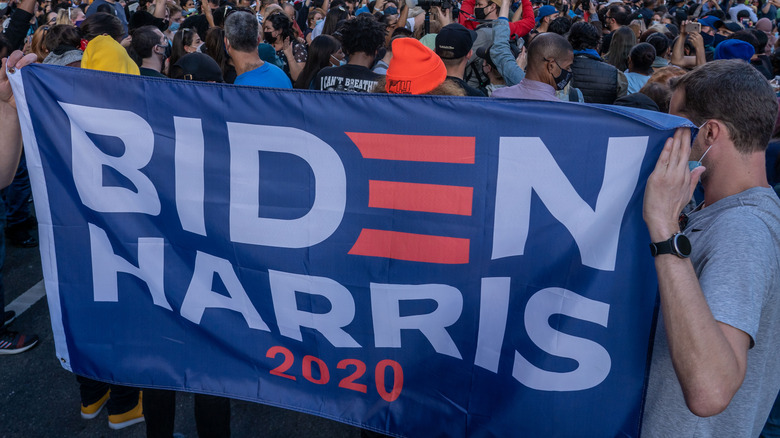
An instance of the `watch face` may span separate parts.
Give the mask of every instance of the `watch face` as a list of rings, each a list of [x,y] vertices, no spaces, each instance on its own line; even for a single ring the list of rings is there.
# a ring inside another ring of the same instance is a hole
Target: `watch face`
[[[692,248],[689,239],[683,234],[676,234],[674,237],[673,243],[677,253],[684,257],[689,257],[691,253]]]

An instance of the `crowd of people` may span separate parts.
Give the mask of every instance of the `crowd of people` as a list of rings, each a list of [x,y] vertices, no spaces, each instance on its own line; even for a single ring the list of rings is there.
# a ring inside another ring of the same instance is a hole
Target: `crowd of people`
[[[29,212],[30,187],[23,155],[19,161],[21,138],[13,96],[4,70],[39,63],[156,77],[266,87],[366,93],[425,94],[593,103],[624,106],[685,116],[699,127],[694,139],[683,129],[668,141],[647,186],[644,208],[659,280],[661,315],[656,334],[643,427],[643,436],[780,436],[780,408],[775,401],[780,383],[780,215],[777,153],[779,136],[776,74],[780,76],[780,0],[606,0],[481,0],[409,2],[402,0],[306,0],[283,4],[275,0],[175,0],[102,0],[55,3],[51,0],[0,0],[0,57],[4,58],[0,80],[0,175],[5,186],[0,212],[5,219],[5,236],[14,246],[37,246],[35,218]],[[112,386],[80,377],[82,418],[92,419],[107,405],[110,427],[118,429],[146,420],[148,436],[173,436],[173,392]],[[230,402],[222,397],[199,396],[194,400],[200,436],[229,436]],[[8,330],[14,312],[4,312],[0,354],[16,354],[33,347],[39,339]],[[693,203],[690,196],[700,179],[703,191]],[[5,244],[0,232],[0,268]],[[0,276],[0,311],[4,308]]]

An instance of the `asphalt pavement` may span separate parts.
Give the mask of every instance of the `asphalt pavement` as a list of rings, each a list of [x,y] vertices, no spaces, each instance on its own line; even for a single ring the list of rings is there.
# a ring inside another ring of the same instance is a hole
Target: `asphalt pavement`
[[[46,297],[42,297],[21,314],[12,324],[12,330],[28,334],[37,334],[41,340],[36,347],[21,354],[0,356],[0,438],[35,438],[62,437],[86,438],[105,437],[109,438],[146,437],[146,426],[142,423],[117,431],[109,429],[106,410],[93,420],[83,420],[80,416],[78,385],[74,375],[60,366],[56,357]],[[231,429],[232,437],[262,437],[267,438],[308,437],[332,437],[358,438],[361,430],[348,425],[309,415],[255,403],[232,400]],[[39,248],[18,248],[7,246],[6,260],[3,272],[6,306],[31,289],[41,288],[42,275]],[[197,437],[193,413],[193,394],[177,393],[175,432],[187,438]]]

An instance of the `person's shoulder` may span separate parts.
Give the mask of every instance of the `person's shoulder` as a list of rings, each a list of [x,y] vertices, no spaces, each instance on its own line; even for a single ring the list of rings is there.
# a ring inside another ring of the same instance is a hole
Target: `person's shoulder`
[[[462,86],[466,92],[467,96],[476,97],[487,97],[485,93],[478,89],[472,86],[467,83],[463,82]]]
[[[97,12],[97,7],[103,4],[107,3],[106,0],[94,0],[87,8],[86,13],[85,11],[85,16],[89,16]]]
[[[323,68],[318,72],[317,77],[332,75],[337,75],[340,71],[341,67],[339,66],[330,66],[332,67],[327,67]]]
[[[494,90],[491,97],[505,97],[507,98],[514,97],[520,88],[520,84],[519,83],[508,87],[504,87]]]
[[[341,76],[349,78],[355,79],[378,80],[381,75],[375,73],[370,69],[362,65],[346,64],[346,65],[337,67],[333,67],[333,69],[337,69]]]
[[[284,74],[284,71],[280,68],[274,64],[269,62],[264,62],[263,66],[259,67],[259,69],[262,69],[267,72],[273,72],[273,74],[277,74],[279,73]]]
[[[292,88],[292,84],[289,78],[282,69],[270,63],[267,62],[259,68],[262,68],[267,65],[266,71],[265,69],[264,74],[273,78],[274,84],[268,86],[276,87],[285,88]]]
[[[372,71],[369,68],[362,65],[352,64],[346,64],[342,66],[332,67],[334,69],[340,69],[341,71],[360,72],[368,72]]]
[[[780,201],[770,188],[754,188],[748,193],[743,193],[737,198],[729,200],[729,204],[712,219],[711,230],[722,236],[729,236],[733,239],[746,240],[750,242],[750,246],[774,245],[776,241],[780,236]],[[716,204],[708,208],[716,207]]]

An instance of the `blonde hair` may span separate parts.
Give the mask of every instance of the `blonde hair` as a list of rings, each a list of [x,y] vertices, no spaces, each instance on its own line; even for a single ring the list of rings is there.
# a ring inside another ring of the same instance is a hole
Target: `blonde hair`
[[[635,19],[627,26],[630,28],[634,31],[637,40],[639,40],[642,34],[647,30],[646,27],[644,20],[640,19]]]
[[[58,10],[55,25],[74,25],[73,17],[77,16],[80,12],[83,16],[84,15],[82,10],[78,7],[71,7]]]
[[[177,13],[183,13],[183,9],[179,5],[174,3],[166,2],[166,9],[167,7],[169,13],[169,17],[171,17]]]
[[[72,25],[72,23],[70,19],[70,15],[71,13],[70,8],[66,8],[68,9],[62,9],[58,10],[56,19],[55,24],[57,25],[64,24],[68,25]]]
[[[317,24],[313,22],[314,17],[317,13],[321,14],[323,20],[325,18],[327,14],[323,9],[319,8],[313,8],[309,13],[308,24],[310,28],[313,28],[312,24]]]

